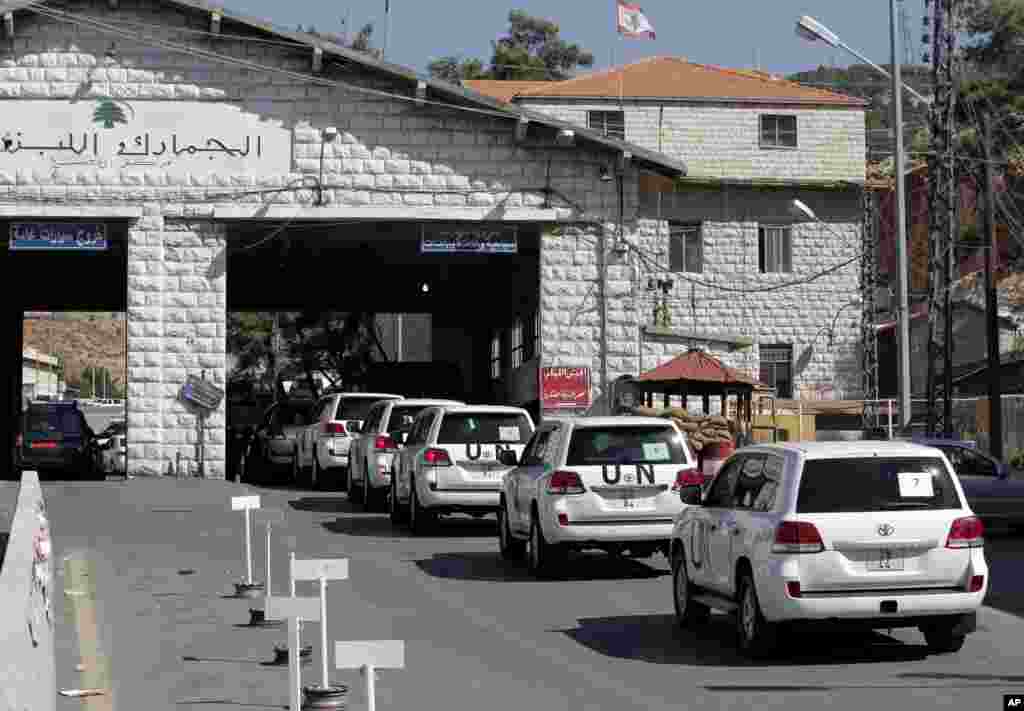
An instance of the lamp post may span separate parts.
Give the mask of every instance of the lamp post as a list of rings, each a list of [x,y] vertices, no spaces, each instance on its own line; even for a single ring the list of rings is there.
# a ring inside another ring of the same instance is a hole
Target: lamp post
[[[841,41],[837,36],[812,17],[802,16],[797,23],[796,31],[799,36],[812,41],[820,40],[831,46],[844,49],[882,74],[892,80],[893,116],[895,139],[895,176],[897,204],[896,214],[897,234],[899,321],[899,379],[900,423],[902,429],[908,425],[911,417],[911,382],[908,280],[909,276],[906,226],[905,165],[901,92],[906,91],[919,100],[928,103],[922,96],[902,82],[897,50],[899,36],[899,17],[896,5],[897,0],[890,0],[890,45],[893,70],[891,74],[869,60]]]

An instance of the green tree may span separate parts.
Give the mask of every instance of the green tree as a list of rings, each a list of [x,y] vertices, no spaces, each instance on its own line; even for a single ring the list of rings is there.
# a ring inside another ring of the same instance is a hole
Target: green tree
[[[99,102],[94,112],[93,120],[97,123],[102,123],[105,128],[110,129],[114,127],[115,123],[127,124],[127,119],[123,110],[118,104],[110,100],[105,99]]]
[[[492,43],[492,56],[489,67],[485,70],[480,60],[449,56],[438,59],[428,65],[428,71],[433,77],[448,81],[472,79],[559,81],[570,78],[576,69],[593,67],[594,54],[561,38],[559,25],[549,20],[532,16],[522,10],[512,10],[508,15],[509,29],[507,34]]]

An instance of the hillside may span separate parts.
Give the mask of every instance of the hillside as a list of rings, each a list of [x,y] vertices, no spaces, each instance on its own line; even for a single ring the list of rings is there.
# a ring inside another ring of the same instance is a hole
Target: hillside
[[[83,369],[90,366],[108,369],[115,384],[124,387],[126,363],[126,321],[97,317],[93,321],[88,318],[68,319],[24,319],[24,346],[34,348],[42,352],[62,355],[65,362],[65,381],[70,385],[78,385]]]

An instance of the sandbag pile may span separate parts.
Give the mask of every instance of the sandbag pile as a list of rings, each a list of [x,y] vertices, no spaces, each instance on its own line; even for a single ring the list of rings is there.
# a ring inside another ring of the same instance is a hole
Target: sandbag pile
[[[732,442],[737,430],[736,423],[722,416],[712,415],[692,415],[682,408],[655,409],[641,406],[633,409],[633,413],[638,416],[668,418],[673,420],[686,437],[693,450],[697,452],[702,451],[707,445]]]

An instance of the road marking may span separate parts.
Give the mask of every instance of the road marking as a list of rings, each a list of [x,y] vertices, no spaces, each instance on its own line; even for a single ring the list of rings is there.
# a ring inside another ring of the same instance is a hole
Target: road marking
[[[103,652],[99,638],[96,611],[95,566],[83,554],[75,554],[64,559],[64,578],[65,592],[68,596],[67,614],[71,616],[76,632],[80,663],[86,668],[80,674],[80,688],[107,690],[103,696],[91,696],[83,698],[83,707],[89,711],[110,711],[114,708],[111,692],[111,680],[109,660]]]

